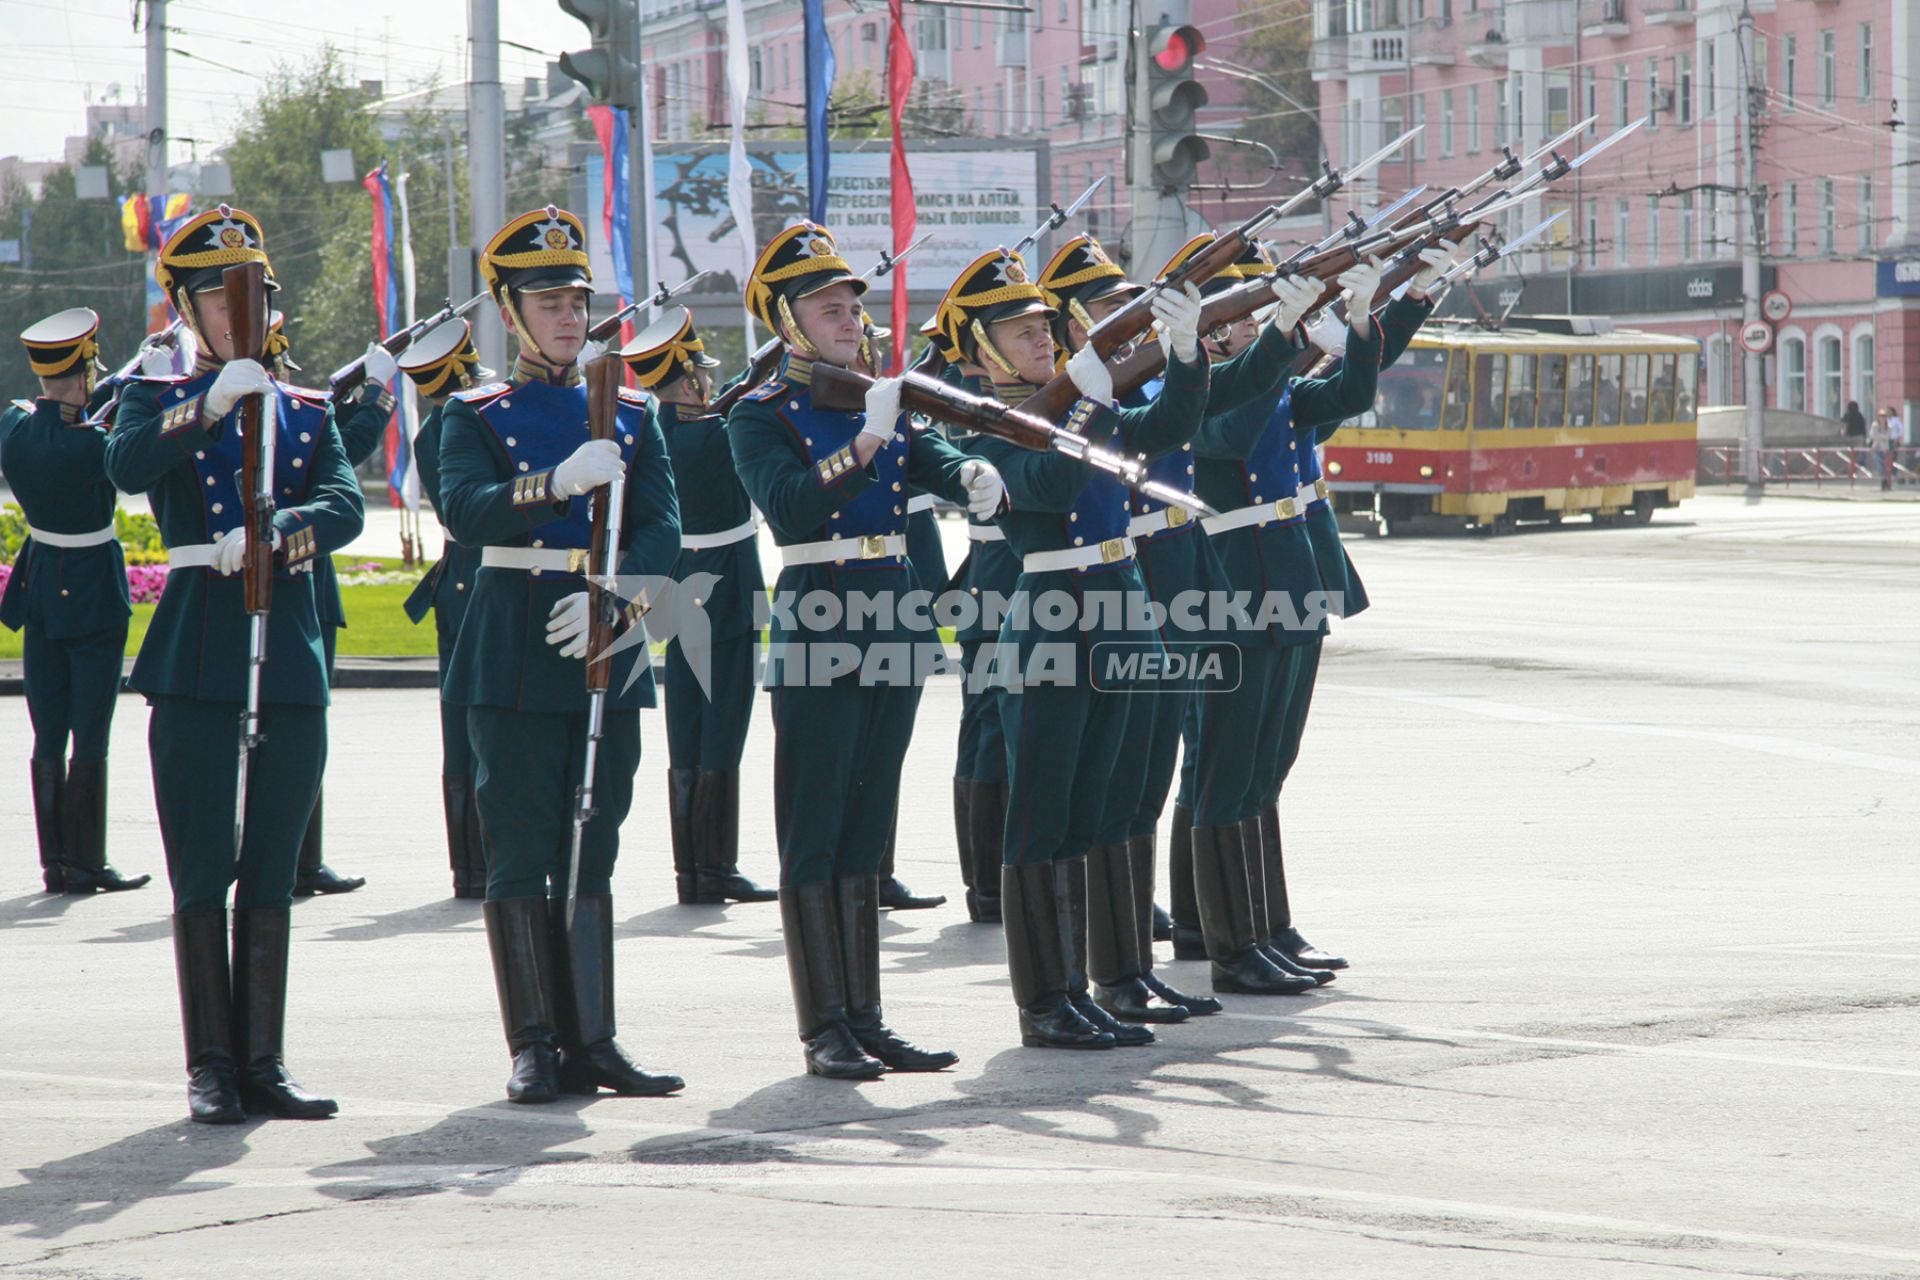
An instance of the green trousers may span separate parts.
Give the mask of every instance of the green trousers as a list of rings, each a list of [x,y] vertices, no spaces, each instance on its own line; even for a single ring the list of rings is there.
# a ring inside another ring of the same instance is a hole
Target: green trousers
[[[587,713],[531,713],[496,707],[467,707],[469,735],[476,760],[475,798],[488,855],[488,901],[543,895],[565,896],[576,790],[584,773]],[[595,812],[583,831],[578,890],[583,896],[608,894],[617,854],[619,829],[630,809],[634,779],[641,753],[638,710],[607,710],[595,773]]]
[[[1082,856],[1100,836],[1109,814],[1109,791],[1126,736],[1129,715],[1145,698],[1131,692],[1101,691],[1081,682],[1072,685],[1030,684],[1018,692],[1004,691],[999,695],[1001,724],[1006,736],[1008,765],[1008,810],[1003,849],[1005,865],[1024,865]]]
[[[921,692],[915,685],[860,685],[853,676],[823,686],[775,686],[771,691],[775,738],[774,802],[782,888],[874,873],[881,864],[897,805],[901,773]]]
[[[703,690],[678,641],[667,645],[665,661],[665,716],[670,768],[717,772],[735,771],[739,768],[750,723],[756,684],[754,667],[758,636],[749,632],[712,643],[708,689]]]
[[[33,759],[65,760],[71,738],[73,759],[100,760],[107,756],[111,724],[121,686],[128,627],[124,620],[118,626],[72,638],[49,639],[38,625],[24,627],[23,646],[25,696],[34,734]]]

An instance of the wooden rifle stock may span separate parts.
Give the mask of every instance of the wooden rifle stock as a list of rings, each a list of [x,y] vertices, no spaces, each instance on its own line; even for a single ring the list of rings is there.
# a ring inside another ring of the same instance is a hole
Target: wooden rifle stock
[[[977,396],[957,386],[911,372],[902,378],[900,408],[966,431],[995,436],[1033,451],[1050,450],[1054,438],[1067,435],[1047,422],[989,397]],[[812,371],[811,398],[817,407],[848,412],[863,411],[867,390],[876,380],[858,371],[817,363]]]
[[[264,439],[267,422],[262,396],[243,396],[235,408],[242,439],[242,480],[247,546],[242,569],[246,612],[260,615],[270,610],[272,585],[272,521],[274,508],[270,475],[262,482],[262,467],[266,465]],[[234,358],[264,361],[269,326],[264,263],[250,262],[226,268],[222,277],[228,308]]]
[[[608,653],[618,609],[618,595],[598,585],[597,576],[612,576],[617,570],[618,547],[611,546],[612,502],[616,485],[601,485],[591,492],[592,531],[590,543],[588,585],[590,622],[586,665],[586,686],[589,693],[603,693],[608,689],[610,664]],[[623,367],[618,355],[606,354],[590,363],[585,371],[588,400],[589,435],[592,440],[616,440],[619,389]]]
[[[709,413],[724,417],[739,400],[773,376],[781,358],[782,346],[778,339],[771,339],[754,352],[747,373],[707,407]]]

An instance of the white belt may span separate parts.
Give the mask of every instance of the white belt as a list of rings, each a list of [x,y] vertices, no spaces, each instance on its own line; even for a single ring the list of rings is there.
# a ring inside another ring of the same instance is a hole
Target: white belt
[[[1025,572],[1032,573],[1079,569],[1131,559],[1134,554],[1134,544],[1130,537],[1123,536],[1106,540],[1095,545],[1030,553],[1022,558],[1022,567]]]
[[[28,524],[28,534],[37,543],[46,546],[64,548],[80,548],[101,545],[115,540],[117,536],[113,523],[101,529],[81,534],[61,534],[40,530]]]
[[[739,526],[718,533],[702,534],[682,534],[681,545],[683,550],[698,551],[716,548],[733,544],[754,536],[759,526],[757,518],[751,518]]]
[[[167,548],[167,557],[170,568],[208,567],[214,562],[215,544],[206,544],[192,544]]]
[[[982,525],[970,522],[966,526],[968,540],[975,542],[985,542],[1004,541],[1005,537],[1004,531],[996,525]]]
[[[906,507],[907,514],[933,510],[937,501],[936,495],[925,493],[921,493],[910,498]]]
[[[901,534],[861,536],[780,547],[783,566],[792,567],[831,562],[860,561],[905,556],[907,539]]]
[[[1313,493],[1308,502],[1322,502],[1330,500],[1330,489],[1327,482],[1323,477],[1313,481]]]
[[[583,574],[588,572],[590,553],[587,549],[580,549],[486,546],[481,549],[480,567],[532,572],[548,571]]]
[[[1216,535],[1231,530],[1264,523],[1274,519],[1286,521],[1303,517],[1307,501],[1299,497],[1288,497],[1272,502],[1234,509],[1216,516],[1204,517],[1201,523],[1209,535]]]
[[[1128,535],[1138,541],[1171,528],[1186,526],[1193,518],[1192,513],[1184,507],[1170,506],[1161,510],[1134,517],[1129,521]]]

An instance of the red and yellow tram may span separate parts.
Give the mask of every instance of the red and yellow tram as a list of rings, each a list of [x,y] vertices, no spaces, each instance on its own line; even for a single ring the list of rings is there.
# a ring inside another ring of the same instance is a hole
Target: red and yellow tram
[[[1324,470],[1337,511],[1371,521],[1374,533],[1414,518],[1448,518],[1497,532],[1527,519],[1556,522],[1566,515],[1588,514],[1601,524],[1625,517],[1643,522],[1694,493],[1697,458],[1697,384],[1700,344],[1694,339],[1625,330],[1573,333],[1574,329],[1606,329],[1606,322],[1577,318],[1495,330],[1429,324],[1394,366],[1381,374],[1375,408],[1340,429],[1325,445]]]

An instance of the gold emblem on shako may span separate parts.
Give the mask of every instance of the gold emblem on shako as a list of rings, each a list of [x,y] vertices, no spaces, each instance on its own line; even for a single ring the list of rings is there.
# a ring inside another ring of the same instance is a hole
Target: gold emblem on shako
[[[823,237],[815,237],[808,241],[807,246],[808,252],[814,256],[830,256],[833,251],[833,244]]]
[[[1095,264],[1104,264],[1109,261],[1101,246],[1094,242],[1090,241],[1085,246],[1084,253],[1088,262]]]
[[[1007,259],[1004,264],[1004,277],[1009,283],[1018,284],[1026,283],[1028,278],[1024,268],[1017,260]]]

